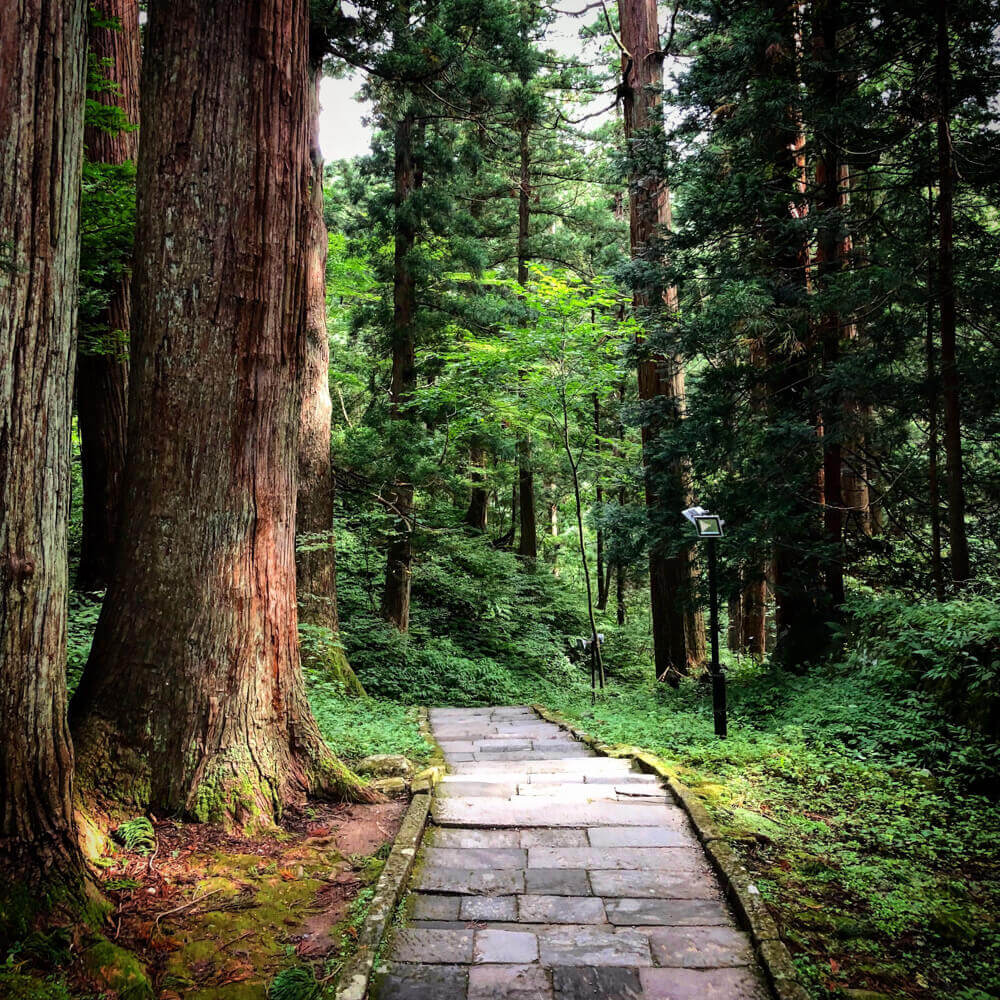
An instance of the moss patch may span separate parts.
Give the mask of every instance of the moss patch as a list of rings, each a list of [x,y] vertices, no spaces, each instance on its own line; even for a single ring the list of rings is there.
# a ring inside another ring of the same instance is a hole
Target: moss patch
[[[84,951],[82,959],[85,970],[102,988],[115,991],[120,1000],[152,1000],[154,992],[144,967],[134,954],[103,938],[99,938]]]

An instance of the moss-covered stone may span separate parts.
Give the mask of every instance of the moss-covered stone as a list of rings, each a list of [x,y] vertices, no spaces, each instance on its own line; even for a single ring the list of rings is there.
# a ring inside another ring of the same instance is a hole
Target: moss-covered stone
[[[89,975],[104,989],[115,991],[120,1000],[152,1000],[154,992],[144,967],[132,953],[116,945],[105,938],[97,938],[82,954],[83,965]]]

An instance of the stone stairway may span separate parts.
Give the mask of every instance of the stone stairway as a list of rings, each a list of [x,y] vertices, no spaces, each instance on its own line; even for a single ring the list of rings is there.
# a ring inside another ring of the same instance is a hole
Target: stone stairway
[[[406,925],[396,933],[386,960],[374,980],[371,995],[378,1000],[724,1000],[763,1000],[768,996],[746,935],[737,929],[703,851],[687,821],[655,777],[632,770],[629,761],[601,757],[527,707],[432,710],[431,725],[451,771],[439,785],[413,882]]]

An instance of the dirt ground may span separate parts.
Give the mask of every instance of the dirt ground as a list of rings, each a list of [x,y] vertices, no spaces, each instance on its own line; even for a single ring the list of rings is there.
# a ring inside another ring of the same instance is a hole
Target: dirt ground
[[[155,823],[156,847],[148,856],[118,850],[102,860],[102,890],[117,904],[107,936],[133,953],[144,963],[158,1000],[266,1000],[268,985],[280,971],[294,965],[310,964],[318,980],[332,980],[349,951],[366,899],[366,890],[376,881],[407,806],[404,800],[371,805],[318,804],[287,818],[281,830],[251,839],[233,836],[210,824]],[[100,983],[80,982],[78,986],[92,988]]]

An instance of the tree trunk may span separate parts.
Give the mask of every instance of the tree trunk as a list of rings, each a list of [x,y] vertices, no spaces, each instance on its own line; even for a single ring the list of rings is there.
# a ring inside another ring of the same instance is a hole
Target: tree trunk
[[[959,589],[969,580],[971,573],[965,518],[964,472],[962,451],[960,385],[956,351],[957,311],[954,277],[954,202],[955,176],[950,125],[952,105],[952,75],[948,28],[949,0],[939,0],[937,7],[937,47],[936,66],[939,191],[938,206],[939,237],[937,277],[941,334],[941,382],[944,424],[943,432],[949,504],[950,563],[953,583]]]
[[[530,438],[526,432],[517,444],[519,476],[520,534],[517,552],[519,556],[533,560],[537,557],[537,528],[535,512],[535,497]],[[529,123],[524,119],[520,124],[520,140],[519,145],[520,167],[518,210],[517,279],[520,286],[524,288],[528,279],[528,243],[530,216],[530,192],[531,188],[530,167]]]
[[[941,521],[939,475],[939,435],[938,422],[939,394],[934,331],[935,310],[936,264],[933,253],[928,255],[925,344],[928,426],[928,499],[931,530],[931,569],[936,601],[945,600],[945,585],[941,538]],[[928,248],[933,244],[934,216],[933,192],[928,190]]]
[[[82,896],[83,868],[73,821],[73,752],[66,721],[67,531],[70,486],[71,394],[76,331],[80,175],[82,161],[86,58],[85,5],[82,1],[19,0],[5,5],[0,24],[0,271],[0,734],[0,950],[10,943],[20,919],[40,904]]]
[[[118,802],[245,828],[265,826],[308,793],[370,798],[369,792],[326,749],[309,707],[299,661],[295,593],[294,516],[306,276],[297,263],[308,232],[308,137],[307,4],[302,0],[247,5],[226,0],[208,6],[189,0],[153,0],[149,11],[139,164],[133,343],[124,503],[116,572],[105,601],[87,668],[72,706],[81,781],[93,795],[112,794]]]
[[[404,208],[418,186],[413,150],[414,113],[408,110],[396,125],[394,183],[395,229],[392,351],[391,414],[392,421],[408,421],[407,406],[416,387],[414,324],[416,309],[416,285],[409,258],[416,241],[416,226],[411,213]],[[381,605],[381,615],[401,632],[408,632],[411,588],[413,488],[411,482],[396,481],[392,495],[398,522],[388,545],[386,575]]]
[[[694,571],[692,549],[680,541],[680,513],[690,502],[687,462],[681,458],[664,467],[652,460],[653,445],[661,432],[683,418],[684,370],[682,358],[653,355],[640,359],[638,375],[639,397],[644,406],[643,437],[647,508],[654,518],[668,524],[678,523],[676,537],[653,537],[649,555],[651,607],[656,677],[674,683],[704,658],[705,642],[703,622],[692,606]],[[624,131],[633,159],[641,160],[641,148],[648,134],[662,131],[660,116],[663,53],[660,49],[655,0],[619,0],[622,41],[630,56],[623,56]],[[670,228],[670,192],[660,176],[647,172],[637,161],[632,170],[629,184],[631,256],[656,261],[655,241],[659,231]],[[658,289],[670,314],[677,311],[676,288]],[[656,305],[656,295],[637,292],[633,302],[638,310]]]
[[[131,325],[131,274],[125,270],[111,299],[99,335],[81,343],[77,363],[76,382],[83,493],[83,516],[80,560],[75,585],[82,590],[105,590],[110,577],[124,470],[128,382],[127,340]],[[90,53],[102,63],[101,71],[116,87],[89,96],[102,104],[119,106],[130,123],[138,125],[140,52],[139,7],[137,0],[95,0],[93,7],[103,20],[117,19],[118,28],[89,26]],[[83,135],[88,157],[93,162],[119,164],[136,160],[139,132],[126,130],[111,133],[89,126]]]
[[[485,481],[485,475],[483,471],[486,466],[487,455],[486,450],[481,444],[473,443],[470,447],[470,461],[472,486],[469,506],[463,522],[475,530],[484,533],[487,529],[489,495],[484,485]]]
[[[604,534],[602,529],[598,528],[596,532],[596,572],[598,588],[597,603],[598,610],[603,611],[607,608],[609,576],[605,571],[604,542]],[[598,463],[598,469],[596,475],[596,502],[599,508],[603,505],[604,498],[601,477],[601,470],[599,466],[601,450],[600,404],[598,395],[593,393],[595,444],[595,453]]]
[[[319,71],[312,69],[309,91],[309,118],[310,122],[308,228],[303,254],[306,287],[304,360],[299,424],[297,493],[296,498],[296,582],[300,621],[329,630],[330,635],[324,639],[312,665],[338,681],[348,692],[360,695],[365,692],[349,664],[339,637],[336,579],[336,551],[333,527],[335,482],[330,455],[332,404],[329,387],[329,344],[326,320],[326,268],[328,236],[323,213],[323,162],[319,142]]]

